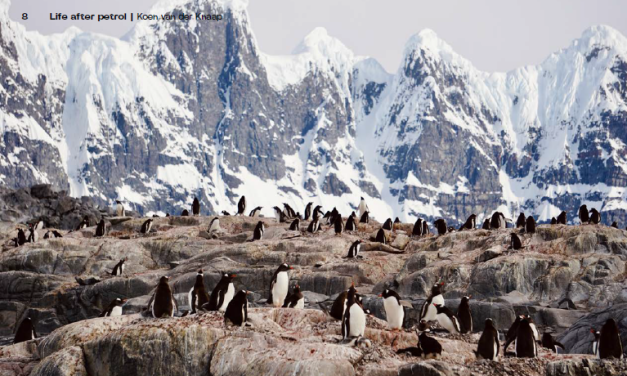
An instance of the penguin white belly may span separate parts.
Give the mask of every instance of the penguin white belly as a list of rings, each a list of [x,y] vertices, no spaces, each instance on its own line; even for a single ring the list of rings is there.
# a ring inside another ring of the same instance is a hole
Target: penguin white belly
[[[123,274],[125,265],[123,263],[120,268],[119,275],[122,275]]]
[[[219,313],[220,312],[224,312],[228,306],[228,305],[233,298],[234,294],[234,287],[233,283],[229,283],[228,288],[227,286],[227,291],[225,292],[223,304],[218,308]]]
[[[434,304],[431,304],[427,307],[425,315],[423,319],[427,321],[435,321],[437,318],[437,310],[435,306],[432,305]]]
[[[367,205],[362,201],[359,206],[358,209],[360,218],[367,210]]]
[[[289,282],[289,278],[287,272],[278,273],[276,281],[272,289],[273,306],[277,307],[281,307],[283,304],[288,291]]]
[[[458,325],[456,325],[455,318],[451,318],[445,314],[441,313],[442,314],[437,314],[437,320],[441,326],[451,333],[457,333],[458,331]]]
[[[294,307],[296,309],[303,309],[304,307],[304,297],[300,299],[299,299]]]
[[[440,305],[443,307],[445,306],[445,302],[443,297],[442,294],[440,294],[433,297],[431,303]],[[436,311],[437,313],[437,310]]]
[[[219,220],[218,222],[217,220],[212,222],[210,227],[209,232],[213,232],[218,231],[219,227]]]
[[[153,300],[151,304],[151,307],[150,307],[153,318],[157,318],[156,317],[154,310],[154,298],[153,296]]]
[[[174,316],[174,313],[176,309],[176,302],[173,298],[171,302],[172,306],[169,316],[172,317]]]
[[[532,330],[534,338],[535,341],[539,341],[540,339],[538,331],[536,325],[534,323],[530,323],[530,326]]]
[[[191,288],[188,294],[188,303],[190,310],[190,311],[195,309],[194,308],[192,302],[193,297],[194,287]]]
[[[498,343],[495,341],[494,340],[493,347],[493,355],[491,360],[495,360],[497,359],[498,349]]]
[[[116,208],[117,213],[116,213],[118,217],[120,217],[124,216],[124,209],[122,205],[118,204]]]
[[[404,316],[404,311],[402,306],[400,305],[395,297],[389,297],[384,300],[384,306],[386,313],[386,318],[390,328],[393,329],[399,329],[402,327]]]
[[[115,306],[111,311],[110,316],[121,316],[122,314],[122,307],[120,306]]]
[[[600,359],[600,357],[598,351],[598,342],[596,341],[594,341],[592,346],[593,354],[598,358],[596,359]]]
[[[366,319],[365,314],[362,308],[357,304],[353,304],[350,308],[350,329],[349,336],[355,337],[364,335],[366,323]]]

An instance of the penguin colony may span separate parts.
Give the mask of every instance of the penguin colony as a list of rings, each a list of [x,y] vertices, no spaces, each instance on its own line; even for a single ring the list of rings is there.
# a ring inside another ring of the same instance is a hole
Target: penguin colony
[[[418,342],[416,346],[397,350],[397,354],[405,354],[426,359],[438,359],[442,353],[442,345],[431,335],[430,322],[437,322],[441,328],[452,334],[465,334],[474,332],[469,296],[462,297],[456,313],[446,306],[443,295],[444,281],[434,284],[421,309],[417,328]],[[496,360],[505,354],[512,343],[515,357],[529,358],[538,357],[538,345],[557,353],[564,352],[564,346],[554,339],[548,330],[541,336],[531,316],[519,315],[505,334],[505,342],[501,351],[498,329],[491,318],[487,318],[475,352],[477,359]],[[198,314],[205,311],[223,312],[225,325],[248,326],[248,291],[243,289],[236,292],[234,281],[236,274],[221,273],[221,278],[210,294],[206,291],[203,271],[199,269],[194,284],[188,294],[189,311],[183,312],[182,316]],[[322,207],[309,202],[302,215],[284,202],[283,209],[274,206],[275,217],[278,223],[290,222],[290,231],[300,231],[300,220],[311,220],[306,231],[313,234],[323,230],[322,224],[327,224],[338,237],[344,232],[357,231],[357,223],[369,223],[369,209],[362,196],[356,212],[352,212],[345,223],[336,209],[323,214]],[[344,339],[356,339],[358,344],[365,332],[368,312],[365,308],[354,284],[348,290],[339,294],[329,311],[321,306],[331,317],[341,321],[341,334]],[[291,294],[289,274],[293,267],[284,262],[275,270],[269,285],[267,304],[279,308],[304,309],[305,298],[298,285],[293,286]],[[623,351],[618,324],[610,317],[600,330],[590,329],[593,338],[591,350],[598,359],[623,358]],[[178,310],[168,276],[161,276],[147,308],[147,313],[154,318],[174,317]],[[414,307],[391,288],[385,288],[380,296],[390,331],[404,331],[405,311]],[[537,224],[533,217],[520,213],[514,226],[522,232],[511,232],[509,248],[515,251],[524,248],[523,241],[519,235],[535,233]],[[38,242],[38,230],[44,229],[44,221],[38,221],[28,226],[28,235],[19,227],[15,246]],[[28,341],[36,338],[33,320],[26,316],[17,327],[14,343]],[[387,244],[388,238],[386,231],[395,231],[401,223],[398,217],[393,221],[389,217],[377,232],[375,242]],[[506,229],[508,221],[502,213],[496,212],[481,224],[481,229]],[[602,221],[600,213],[594,208],[589,211],[583,204],[578,213],[580,224],[598,224]],[[121,316],[127,299],[116,298],[101,312],[100,317]],[[428,222],[420,218],[413,224],[412,237],[420,237],[430,234]],[[437,219],[433,225],[439,237],[455,230],[442,219]],[[362,241],[358,240],[350,245],[346,258],[354,259],[361,258]],[[259,221],[255,227],[251,241],[262,241],[265,230],[264,221]],[[471,214],[458,231],[477,229],[477,215]],[[123,276],[126,258],[120,260],[111,271],[111,276]],[[95,236],[102,237],[107,235],[107,223],[103,218],[97,224]],[[567,225],[567,213],[563,211],[550,221],[552,225]],[[142,234],[150,234],[154,219],[147,219],[138,231]],[[246,199],[242,196],[237,205],[236,215],[243,216],[246,210]],[[208,232],[213,233],[220,231],[219,217],[211,219]],[[63,237],[57,230],[47,230],[43,240]],[[200,216],[200,201],[195,197],[191,209],[194,216]],[[76,226],[77,231],[91,226],[90,219],[86,217]],[[125,209],[121,201],[116,201],[116,215],[125,216]],[[248,217],[259,217],[262,207],[258,206],[249,212]],[[185,209],[180,216],[188,216],[189,212]],[[221,211],[224,216],[231,215],[226,211]],[[619,228],[615,221],[611,227]]]

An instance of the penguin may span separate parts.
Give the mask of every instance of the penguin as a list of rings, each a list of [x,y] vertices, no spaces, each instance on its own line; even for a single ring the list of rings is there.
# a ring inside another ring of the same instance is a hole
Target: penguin
[[[593,328],[589,331],[593,334],[594,338],[593,342],[592,343],[592,354],[596,356],[598,359],[599,355],[598,350],[599,346],[600,332]]]
[[[14,339],[13,343],[15,344],[35,339],[37,338],[32,321],[30,317],[25,317],[22,321],[18,327]]]
[[[428,224],[428,223],[425,219],[422,223],[423,226],[422,235],[425,236],[429,234],[430,234],[430,230]]]
[[[438,235],[445,235],[447,232],[447,225],[445,220],[443,219],[439,219],[434,222],[434,226],[437,230],[438,231]]]
[[[420,320],[431,321],[437,320],[437,310],[433,304],[437,304],[443,306],[445,305],[444,299],[442,295],[442,288],[444,284],[443,281],[432,286],[431,294],[430,295],[423,305],[420,316]]]
[[[473,333],[473,321],[471,311],[469,304],[469,299],[470,301],[471,296],[464,296],[461,300],[458,308],[457,315],[460,326],[460,332],[465,334],[466,333]]]
[[[259,206],[255,208],[249,213],[249,217],[258,217],[262,208],[263,207]]]
[[[53,237],[52,233],[50,233],[52,232],[48,230],[44,235],[43,239],[46,240]]]
[[[388,218],[384,223],[382,227],[382,228],[386,230],[391,231],[393,226],[391,218]]]
[[[282,263],[277,269],[273,275],[270,286],[269,298],[268,298],[267,302],[275,307],[281,307],[284,302],[288,292],[289,282],[289,270],[294,269],[286,263]]]
[[[510,344],[516,340],[517,333],[521,320],[525,317],[522,315],[518,315],[508,330],[505,337],[506,341],[503,348],[504,352],[505,353]]]
[[[301,291],[299,285],[296,285],[293,290],[292,294],[289,294],[285,299],[283,306],[283,308],[287,308],[304,309],[304,296]]]
[[[388,243],[387,242],[386,234],[384,229],[382,228],[380,229],[379,229],[376,235],[375,241],[384,244]]]
[[[556,353],[557,355],[558,351],[557,348],[559,347],[564,351],[565,349],[564,345],[554,339],[550,332],[545,332],[542,337],[541,343],[543,347],[548,349]]]
[[[204,275],[202,270],[199,270],[197,274],[194,286],[190,290],[188,294],[188,301],[190,309],[192,314],[197,312],[197,310],[210,301],[209,295],[206,291],[204,284]]]
[[[117,200],[116,201],[116,213],[118,217],[124,217],[125,215],[125,209],[121,201]]]
[[[122,315],[123,310],[122,306],[126,303],[127,299],[125,299],[115,298],[109,305],[106,309],[102,311],[99,317],[103,317],[120,316]]]
[[[612,227],[618,229],[618,224],[615,220],[611,225],[610,227]]]
[[[581,225],[588,223],[590,218],[589,215],[588,208],[587,210],[587,205],[583,204],[585,205],[581,205],[579,209],[578,214],[580,220],[580,224],[583,224]]]
[[[256,226],[254,230],[253,237],[252,241],[258,240],[262,240],[263,234],[265,229],[262,221],[259,221]]]
[[[401,303],[401,299],[399,295],[394,291],[390,289],[385,289],[382,294],[379,295],[379,297],[383,298],[383,303],[386,314],[386,318],[390,329],[395,330],[399,330],[403,327],[404,313],[404,309]]]
[[[483,221],[482,229],[485,230],[490,230],[490,219],[485,219],[484,223]]]
[[[416,347],[410,347],[396,350],[396,354],[402,354],[407,353],[415,357],[422,357],[423,353],[419,342]]]
[[[360,223],[363,223],[368,224],[369,222],[369,213],[370,212],[366,211],[361,215],[360,219]]]
[[[533,216],[529,216],[526,220],[525,232],[531,234],[535,233],[536,229],[536,222]]]
[[[102,237],[106,235],[106,224],[103,218],[97,225],[95,236],[98,237]]]
[[[282,210],[277,206],[274,206],[273,210],[274,208],[275,217],[278,223],[283,223],[286,221],[286,217]]]
[[[601,216],[599,212],[594,208],[593,207],[590,211],[590,216],[589,223],[595,224],[599,224],[601,221]]]
[[[539,332],[536,325],[535,324],[532,317],[528,315],[525,315],[524,317],[527,321],[528,322],[533,334],[535,341],[539,343],[541,338],[540,337]]]
[[[289,230],[292,231],[300,231],[300,222],[299,218],[296,218],[290,225]]]
[[[420,237],[423,235],[422,230],[422,224],[423,220],[420,218],[418,218],[415,223],[412,230],[412,236],[415,236]]]
[[[364,198],[362,196],[360,199],[360,202],[358,206],[358,212],[361,219],[365,213],[369,212],[369,210]],[[363,221],[362,223],[364,223]],[[366,221],[365,223],[367,223]]]
[[[500,212],[494,212],[491,218],[490,225],[491,229],[497,229],[506,228],[507,226],[504,215]]]
[[[489,318],[485,320],[485,325],[484,330],[480,338],[478,343],[478,347],[475,353],[478,360],[484,359],[493,360],[493,361],[497,359],[499,354],[499,348],[500,348],[498,332],[494,326],[492,319]]]
[[[399,218],[397,217],[396,217],[393,224],[393,229],[394,231],[399,228],[400,228],[401,222]]]
[[[22,229],[18,229],[17,241],[17,245],[20,246],[26,243],[27,241],[27,239],[23,230]]]
[[[123,274],[124,268],[125,267],[124,264],[127,259],[125,258],[123,259],[121,259],[114,267],[111,273],[112,276],[120,276]]]
[[[327,224],[334,224],[336,219],[339,215],[340,218],[341,216],[335,207],[334,207],[331,213],[327,217]]]
[[[434,338],[428,336],[426,331],[421,333],[420,333],[418,342],[421,349],[423,358],[428,359],[440,359],[442,351],[442,347],[440,343]]]
[[[44,221],[43,220],[39,220],[34,224],[34,228],[37,230],[41,230],[44,229],[45,225]]]
[[[359,257],[359,254],[361,247],[362,240],[357,240],[356,241],[352,243],[349,249],[348,253],[347,258],[355,258]]]
[[[52,233],[54,236],[54,238],[60,238],[64,237],[56,230],[53,230]]]
[[[230,216],[230,213],[227,211],[224,210],[220,213],[224,216]]]
[[[557,219],[557,223],[559,224],[566,225],[567,223],[567,213],[564,211],[562,211],[559,215]]]
[[[524,228],[526,224],[526,220],[525,215],[523,212],[521,212],[516,222],[516,228]]]
[[[248,305],[248,299],[247,297],[250,292],[245,290],[240,290],[233,298],[229,303],[225,311],[225,317],[224,315],[225,326],[229,320],[234,326],[243,326],[247,321],[248,317],[247,313]]]
[[[313,218],[315,218],[319,219],[322,214],[323,214],[322,209],[323,208],[319,205],[315,207],[312,216],[313,214]]]
[[[285,203],[284,204],[284,210],[287,218],[295,218],[296,216],[296,214],[289,204]]]
[[[90,227],[89,219],[86,215],[81,222],[79,224],[76,229],[77,231],[82,229]]]
[[[621,359],[623,358],[623,350],[619,330],[615,320],[611,318],[606,321],[606,322],[601,329],[600,333],[598,349],[598,355],[599,359],[606,359],[610,358]]]
[[[181,216],[184,217],[190,216],[189,215],[189,211],[186,209],[185,209],[181,212]]]
[[[517,234],[512,232],[510,235],[511,237],[510,244],[510,248],[512,248],[514,250],[518,250],[522,248],[523,248],[521,240],[518,236]]]
[[[147,219],[142,225],[140,231],[142,234],[146,234],[149,233],[152,227],[152,225],[153,219]]]
[[[156,214],[154,214],[153,213],[152,218],[159,218],[160,216]]]
[[[216,232],[220,230],[220,224],[219,217],[216,217],[212,219],[209,226],[208,231],[210,233]]]
[[[238,204],[238,210],[236,215],[244,215],[244,214],[246,207],[246,201],[245,196],[242,196],[239,201]]]
[[[344,226],[342,218],[340,214],[337,214],[335,217],[334,222],[334,226],[335,234],[337,235],[341,235]]]
[[[224,273],[216,286],[213,290],[210,297],[209,302],[201,306],[204,309],[211,311],[215,311],[224,312],[233,298],[235,293],[235,290],[233,280],[236,276],[236,274],[232,274]]]
[[[521,358],[533,358],[537,357],[537,350],[536,339],[530,323],[526,317],[520,321],[518,327],[515,342],[515,351],[516,357]]]
[[[176,303],[171,289],[168,283],[170,277],[166,276],[161,277],[150,305],[150,309],[153,317],[156,318],[169,317],[173,317],[176,309]]]
[[[346,306],[346,302],[348,294],[348,291],[342,291],[335,300],[332,306],[330,313],[330,315],[334,318],[338,320],[342,320]]]
[[[309,220],[309,219],[311,216],[312,215],[311,210],[313,203],[311,202],[309,202],[306,206],[304,213],[304,220]]]
[[[308,226],[307,231],[311,233],[316,233],[320,228],[320,224],[319,219],[315,218],[310,222],[310,223]]]
[[[357,228],[354,217],[352,215],[350,216],[349,216],[346,222],[345,229],[345,231],[356,231],[357,229]]]
[[[342,337],[345,339],[351,337],[359,337],[364,335],[366,323],[366,318],[365,313],[360,303],[357,301],[356,290],[353,283],[348,292],[346,303],[346,308],[342,320]]]
[[[32,243],[36,243],[38,239],[38,234],[34,227],[32,225],[29,230],[28,242]]]
[[[552,217],[550,224],[552,225],[556,225],[557,223],[557,219],[554,217]]]
[[[192,212],[193,216],[199,216],[200,212],[200,205],[199,200],[195,197],[192,204]]]
[[[467,219],[460,229],[461,230],[474,230],[476,227],[476,216],[475,214],[471,214]]]
[[[459,321],[455,314],[453,314],[451,310],[438,304],[433,304],[436,308],[437,312],[436,317],[439,324],[449,332],[454,334],[461,332]]]

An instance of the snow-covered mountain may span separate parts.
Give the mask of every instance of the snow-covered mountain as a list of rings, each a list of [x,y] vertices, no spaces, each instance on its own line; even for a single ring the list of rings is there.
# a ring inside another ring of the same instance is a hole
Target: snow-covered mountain
[[[513,219],[520,210],[545,221],[567,209],[573,219],[581,202],[603,210],[604,222],[627,221],[627,38],[605,25],[589,29],[568,47],[551,55],[544,63],[505,73],[482,73],[429,30],[418,33],[407,42],[399,71],[389,75],[374,59],[356,56],[344,45],[321,28],[311,31],[289,56],[271,56],[259,51],[247,14],[245,0],[162,0],[148,13],[183,12],[223,13],[223,21],[158,22],[142,21],[122,40],[71,29],[60,35],[41,36],[8,19],[9,0],[0,0],[0,182],[12,188],[47,182],[76,196],[89,195],[105,202],[121,199],[140,212],[179,212],[199,196],[205,213],[233,209],[240,195],[246,195],[249,206],[263,206],[265,215],[272,215],[272,206],[287,202],[300,211],[309,200],[347,215],[364,195],[377,220],[398,216],[409,222],[417,217],[443,217],[454,223],[463,220],[470,214],[489,215],[497,208]]]

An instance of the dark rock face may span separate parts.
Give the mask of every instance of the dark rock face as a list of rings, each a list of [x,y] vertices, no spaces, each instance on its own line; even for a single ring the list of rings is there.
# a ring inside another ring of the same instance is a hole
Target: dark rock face
[[[607,308],[595,311],[583,317],[572,325],[569,329],[560,336],[559,341],[565,345],[566,349],[569,353],[582,354],[592,354],[592,343],[594,337],[590,330],[593,329],[600,330],[607,320],[612,318],[617,322],[619,329],[624,350],[627,343],[627,319],[625,319],[627,311],[627,304],[621,303]]]

